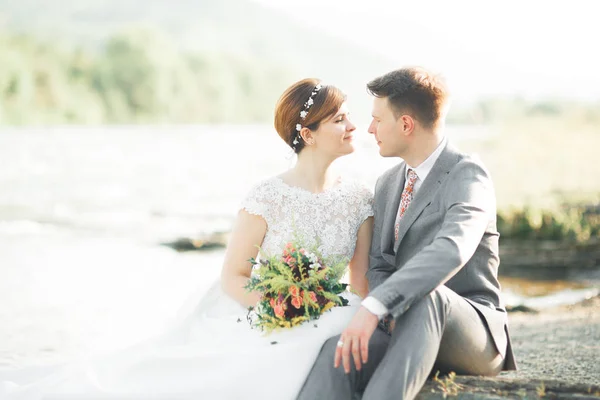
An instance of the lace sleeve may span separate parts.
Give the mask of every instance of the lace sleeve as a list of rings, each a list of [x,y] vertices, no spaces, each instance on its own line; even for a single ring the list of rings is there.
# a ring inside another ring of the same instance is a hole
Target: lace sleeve
[[[359,227],[367,218],[374,215],[373,203],[374,199],[373,193],[370,189],[363,185],[359,185],[357,193],[358,201],[358,223]]]
[[[268,181],[264,181],[254,186],[242,201],[240,205],[240,209],[244,209],[247,213],[263,217],[269,226],[272,222],[272,217],[273,213],[272,206],[272,202],[273,196],[269,194],[271,189]]]

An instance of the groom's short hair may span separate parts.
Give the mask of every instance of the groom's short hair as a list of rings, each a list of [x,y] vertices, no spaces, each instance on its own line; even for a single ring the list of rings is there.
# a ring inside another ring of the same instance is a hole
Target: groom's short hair
[[[392,71],[371,81],[367,85],[368,92],[375,97],[387,98],[396,119],[403,114],[408,114],[419,121],[425,128],[434,128],[441,120],[445,112],[449,95],[443,77],[434,74],[421,67],[408,67]]]

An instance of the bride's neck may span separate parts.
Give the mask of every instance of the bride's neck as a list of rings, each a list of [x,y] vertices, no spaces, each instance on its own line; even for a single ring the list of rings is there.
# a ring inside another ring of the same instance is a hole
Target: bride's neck
[[[297,162],[290,172],[290,177],[296,185],[301,187],[314,193],[318,193],[328,189],[335,184],[335,178],[330,170],[333,159],[326,159],[306,149],[299,154]]]

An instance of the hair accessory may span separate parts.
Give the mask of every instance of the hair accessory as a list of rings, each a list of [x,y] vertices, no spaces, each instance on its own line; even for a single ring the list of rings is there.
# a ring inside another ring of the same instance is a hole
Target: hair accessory
[[[303,108],[299,115],[302,121],[306,119],[308,112],[310,108],[314,103],[314,98],[319,92],[322,88],[322,84],[318,83],[314,88],[311,93],[308,99],[304,104]],[[295,150],[295,146],[299,143],[298,139],[300,135],[299,134],[302,128],[302,123],[296,124],[296,129],[297,133],[295,139],[294,139],[292,148]]]

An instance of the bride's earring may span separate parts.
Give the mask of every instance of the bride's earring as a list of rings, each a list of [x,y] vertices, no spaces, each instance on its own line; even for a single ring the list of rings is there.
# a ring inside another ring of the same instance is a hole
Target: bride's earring
[[[305,145],[310,145],[314,144],[314,139],[308,139],[304,137],[301,136],[301,139],[304,141]]]

